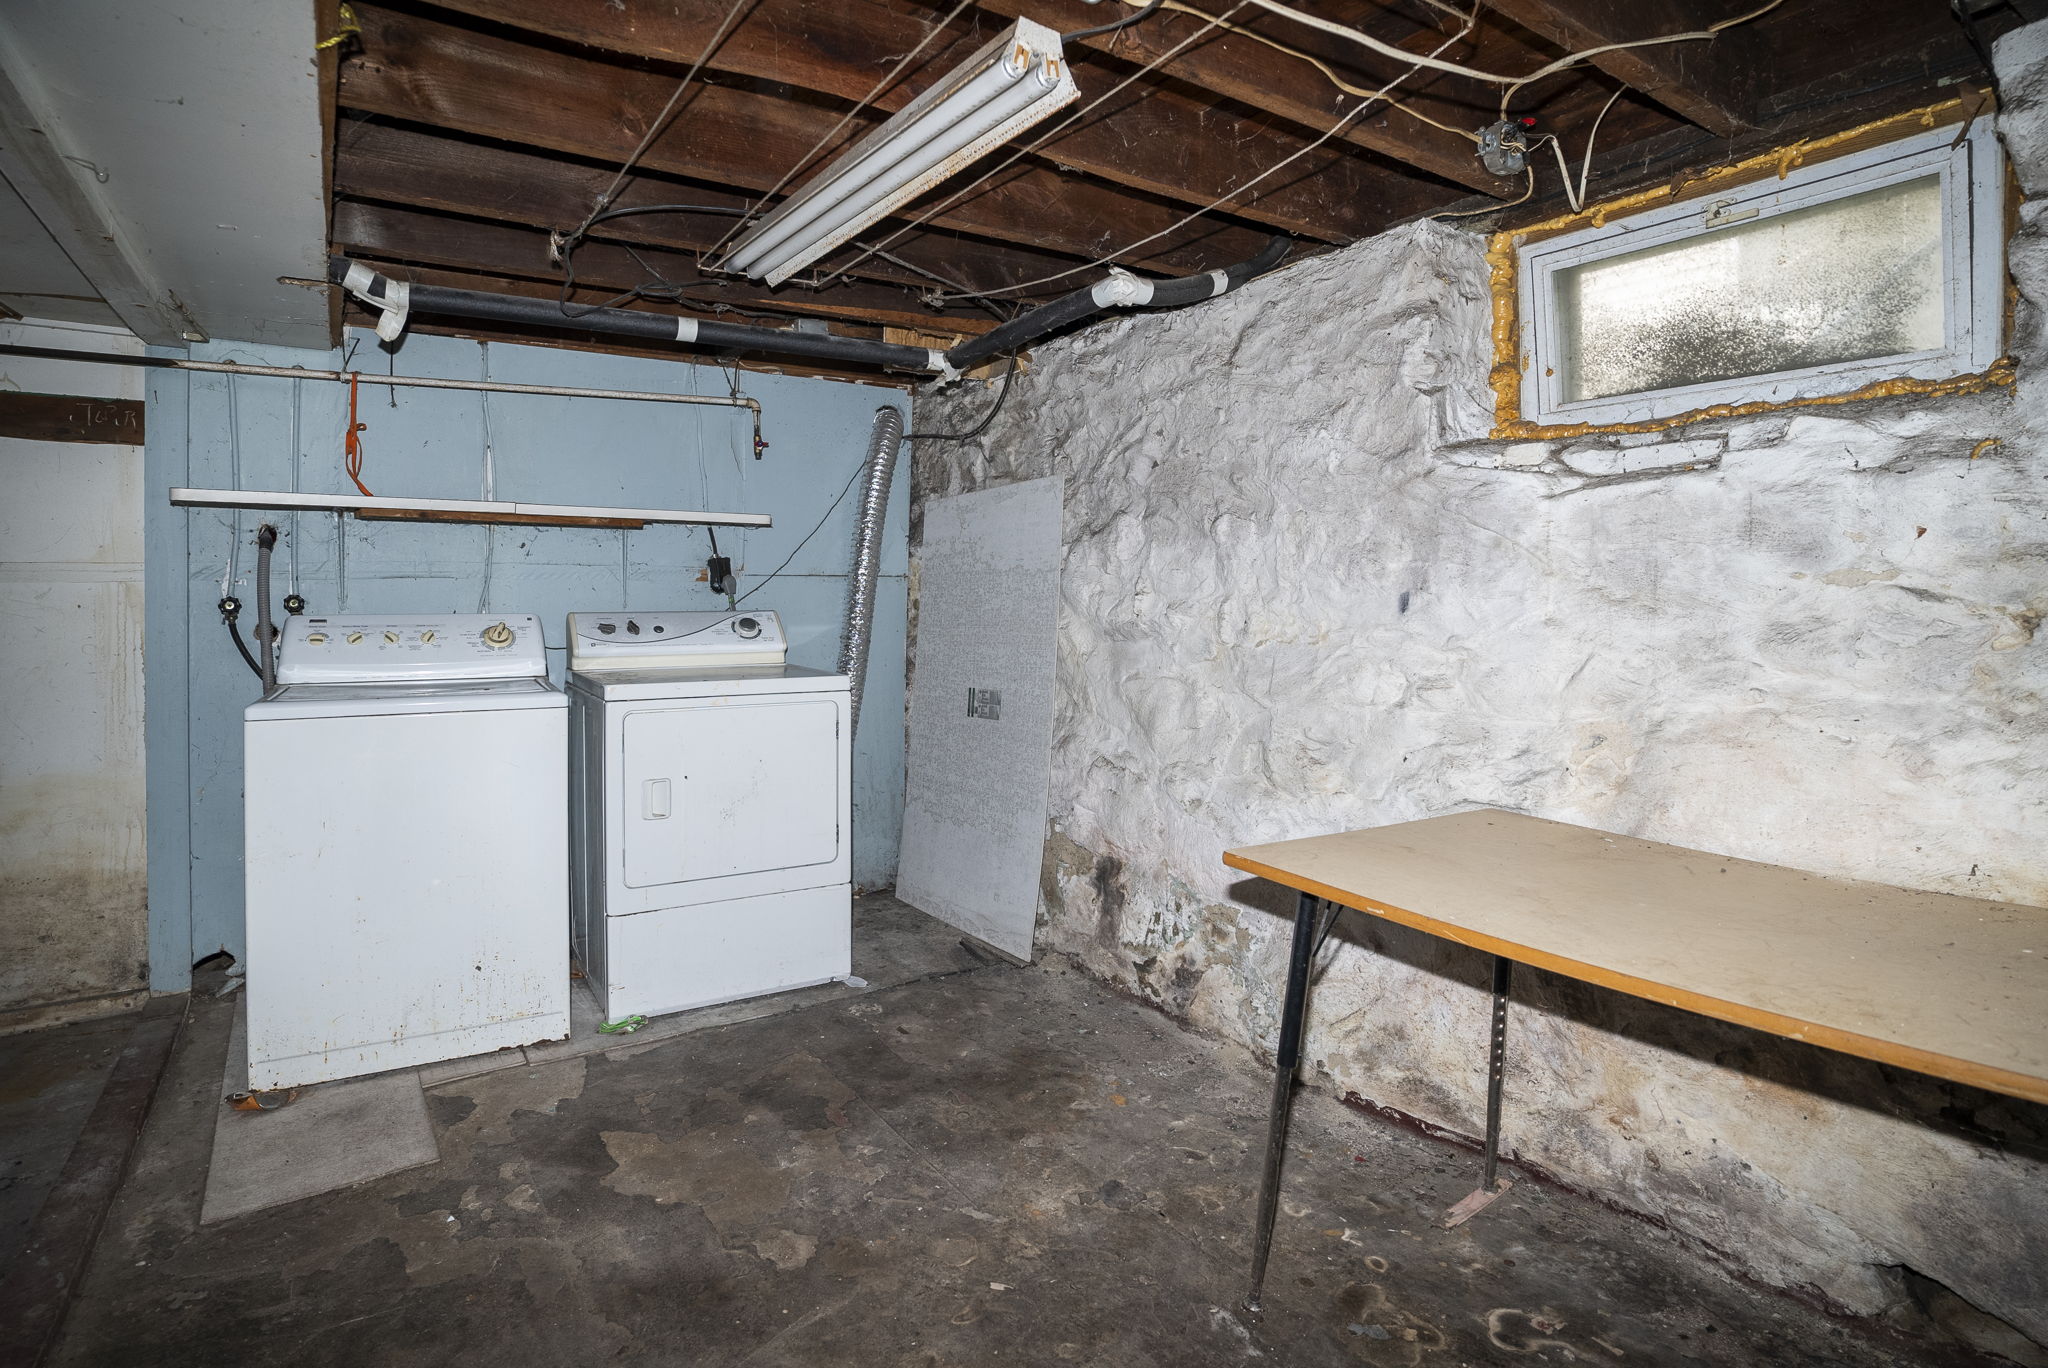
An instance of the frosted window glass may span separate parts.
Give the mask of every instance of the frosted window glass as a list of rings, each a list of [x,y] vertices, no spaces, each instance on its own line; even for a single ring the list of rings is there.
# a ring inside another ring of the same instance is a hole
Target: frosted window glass
[[[1929,176],[1766,219],[1560,271],[1555,276],[1561,350],[1561,393],[1570,402],[1938,349],[1945,345],[1942,195],[1940,176]]]

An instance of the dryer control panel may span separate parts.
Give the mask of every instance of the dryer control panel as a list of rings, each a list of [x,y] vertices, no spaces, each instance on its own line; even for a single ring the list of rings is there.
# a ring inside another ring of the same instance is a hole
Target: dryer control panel
[[[523,679],[546,675],[547,669],[540,619],[532,614],[445,614],[409,616],[365,615],[292,616],[285,621],[279,645],[278,679],[281,684]]]
[[[626,669],[704,669],[746,665],[785,665],[787,645],[779,615],[771,610],[739,610],[727,611],[685,611],[580,612],[569,615],[569,669],[585,673]]]

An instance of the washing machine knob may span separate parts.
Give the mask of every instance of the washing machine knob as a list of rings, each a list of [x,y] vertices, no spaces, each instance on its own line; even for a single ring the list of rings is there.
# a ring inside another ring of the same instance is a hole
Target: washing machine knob
[[[750,639],[758,637],[761,633],[761,624],[755,619],[751,617],[743,617],[736,620],[733,625],[736,633],[742,637]]]
[[[513,642],[516,633],[507,624],[501,621],[483,630],[480,637],[486,645],[495,648],[504,648]]]

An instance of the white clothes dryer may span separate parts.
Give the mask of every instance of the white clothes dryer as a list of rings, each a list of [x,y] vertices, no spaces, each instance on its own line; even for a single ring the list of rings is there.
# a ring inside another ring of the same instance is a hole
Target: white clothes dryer
[[[571,739],[571,901],[574,950],[608,1020],[661,1014],[826,982],[851,973],[851,741],[847,676],[787,665],[783,626],[774,611],[581,612],[569,616]]]

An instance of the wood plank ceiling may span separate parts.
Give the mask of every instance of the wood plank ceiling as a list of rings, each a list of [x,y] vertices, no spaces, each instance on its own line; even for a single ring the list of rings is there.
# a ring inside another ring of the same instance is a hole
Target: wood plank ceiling
[[[699,259],[800,162],[805,175],[946,73],[1018,15],[1070,32],[1133,13],[1117,0],[920,0],[350,0],[356,30],[334,51],[331,248],[411,280],[594,304],[639,289],[632,308],[787,325],[804,318],[849,335],[966,335],[1099,276],[1100,266],[1022,290],[1005,289],[1105,259],[1158,275],[1205,271],[1252,256],[1275,230],[1297,238],[1296,253],[1325,250],[1428,214],[1496,207],[1509,223],[1555,211],[1562,199],[1554,157],[1537,162],[1535,183],[1488,174],[1469,135],[1498,117],[1499,87],[1425,68],[1399,81],[1397,99],[1341,124],[1359,97],[1401,75],[1406,64],[1243,0],[1177,0],[1125,29],[1068,45],[1082,102],[980,164],[860,239],[894,238],[883,255],[845,249],[779,289],[701,269]],[[2004,0],[1968,0],[1978,42],[1940,0],[1787,0],[1704,41],[1613,50],[1516,92],[1511,111],[1559,138],[1575,165],[1603,105],[1591,191],[1596,197],[1942,97],[1985,74],[1978,48],[2023,18]],[[1495,72],[1532,72],[1568,52],[1650,35],[1698,30],[1758,8],[1764,0],[1295,0],[1297,6],[1395,45]],[[693,206],[605,221],[574,253],[574,289],[549,255],[550,233],[578,225],[732,13],[740,15],[638,163],[616,204]],[[937,25],[943,25],[890,89],[862,98]],[[802,160],[851,110],[855,115],[817,158]]]

